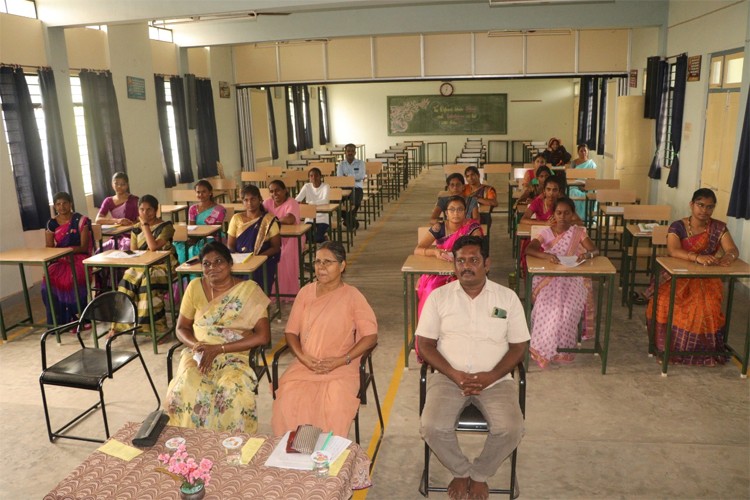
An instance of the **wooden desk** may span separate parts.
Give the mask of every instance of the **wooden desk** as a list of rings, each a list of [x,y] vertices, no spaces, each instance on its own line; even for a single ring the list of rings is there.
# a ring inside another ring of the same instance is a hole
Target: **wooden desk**
[[[158,216],[162,217],[168,214],[173,223],[178,222],[180,212],[185,211],[186,221],[189,207],[187,204],[163,204],[159,206],[160,211]]]
[[[139,267],[144,269],[148,301],[150,333],[152,340],[154,354],[158,354],[158,341],[171,333],[174,328],[175,316],[174,294],[170,292],[173,281],[173,274],[170,262],[171,251],[146,251],[140,255],[123,258],[112,257],[112,254],[120,251],[110,250],[85,259],[83,263],[88,276],[90,276],[88,269],[92,267],[99,267],[122,268]],[[156,331],[153,312],[153,299],[151,291],[151,284],[150,267],[166,262],[167,275],[170,289],[167,293],[172,313],[173,326],[159,336]],[[92,327],[92,340],[98,349],[98,337],[95,327]],[[87,279],[87,295],[91,298],[91,279]],[[113,290],[115,290],[114,281],[114,272],[110,272],[113,277]]]
[[[531,309],[532,279],[534,275],[546,276],[599,278],[600,284],[598,288],[595,335],[593,348],[558,349],[559,352],[588,353],[601,355],[602,374],[606,374],[606,368],[611,322],[614,287],[614,281],[616,277],[616,269],[606,257],[599,256],[585,262],[576,267],[567,267],[561,264],[552,264],[548,260],[527,256],[527,267],[525,293],[525,306],[527,320],[531,328]],[[601,315],[605,280],[607,285],[607,302],[603,343],[600,342],[601,326]],[[527,350],[527,365],[530,358]]]
[[[282,238],[295,238],[297,241],[297,246],[299,265],[299,273],[300,289],[308,282],[311,282],[313,278],[313,244],[312,239],[309,234],[306,239],[307,241],[307,252],[304,252],[302,246],[302,239],[307,233],[311,231],[312,225],[304,223],[300,224],[288,225],[280,225],[281,229],[280,234]],[[309,279],[305,279],[304,264],[304,259],[305,253],[308,255],[309,265],[310,266]]]
[[[221,230],[223,226],[221,225],[189,225],[188,228],[188,234],[187,232],[189,238],[201,239],[207,237],[213,236]]]
[[[623,236],[623,244],[620,273],[621,277],[622,295],[622,304],[627,306],[629,310],[628,319],[632,318],[633,301],[630,292],[632,292],[636,284],[635,277],[638,272],[638,266],[637,262],[639,258],[651,258],[651,243],[652,231],[641,231],[637,224],[627,224]],[[641,241],[647,242],[649,247],[638,247]],[[646,270],[640,272],[650,275],[649,265]],[[639,249],[649,251],[644,256],[643,252],[639,252]],[[630,256],[632,248],[632,258]]]
[[[14,328],[24,325],[34,326],[28,287],[26,280],[24,265],[39,265],[43,266],[44,277],[47,284],[47,299],[51,308],[53,324],[51,326],[57,328],[58,324],[54,306],[54,299],[50,283],[49,267],[52,262],[63,257],[68,256],[71,268],[75,294],[79,313],[82,311],[78,292],[78,286],[72,248],[52,248],[43,247],[39,248],[31,248],[17,249],[0,252],[0,265],[7,265],[18,264],[23,289],[26,311],[28,316],[10,326],[6,327],[1,306],[0,310],[0,332],[3,341],[7,341],[7,332]],[[56,341],[60,344],[60,337],[58,332]]]
[[[662,361],[662,376],[666,377],[669,363],[670,355],[693,354],[702,355],[706,354],[727,355],[733,356],[742,363],[741,378],[747,378],[748,360],[750,353],[750,331],[746,330],[745,335],[744,350],[740,352],[731,347],[728,342],[730,327],[731,313],[735,283],[739,278],[750,278],[750,264],[740,259],[735,260],[730,266],[705,266],[673,257],[657,257],[656,262],[654,292],[653,300],[652,319],[648,326],[649,334],[649,352],[658,355],[655,344],[656,318],[656,306],[658,299],[660,268],[671,276],[669,305],[666,329],[666,335]],[[706,351],[671,351],[672,325],[676,288],[676,281],[680,278],[717,278],[729,280],[729,288],[726,303],[726,322],[724,328],[724,336],[725,350],[713,353]]]
[[[413,334],[416,329],[417,321],[418,298],[416,294],[416,277],[423,274],[442,275],[454,275],[454,267],[453,262],[445,261],[432,256],[425,256],[409,255],[402,266],[401,271],[402,272],[404,304],[404,354],[405,368],[408,368],[410,351],[414,348],[414,341]]]
[[[45,500],[68,498],[105,499],[178,499],[180,483],[156,469],[163,466],[157,455],[169,452],[164,443],[174,437],[184,437],[187,453],[197,461],[208,457],[213,463],[210,482],[206,487],[206,499],[264,498],[342,500],[350,498],[353,490],[370,487],[369,470],[370,460],[365,451],[354,442],[348,447],[349,453],[337,476],[318,478],[310,471],[286,469],[265,466],[266,461],[281,438],[264,435],[252,435],[205,429],[192,429],[166,426],[153,447],[143,449],[143,453],[128,462],[96,450],[45,496]],[[250,437],[266,439],[248,465],[228,465],[222,442],[225,438],[237,435],[246,441]],[[129,446],[141,423],[129,422],[111,437]]]
[[[608,255],[610,238],[610,219],[614,220],[615,224],[614,232],[613,236],[616,237],[616,235],[619,231],[617,222],[622,221],[624,214],[624,206],[604,205],[606,206],[600,206],[597,215],[596,245],[603,253],[606,257]],[[602,236],[602,232],[604,232],[604,247],[602,251],[602,244],[601,246]]]
[[[263,255],[253,255],[247,262],[237,263],[233,264],[231,273],[235,275],[244,276],[252,280],[253,273],[262,266],[263,282],[261,286],[264,292],[268,297],[272,297],[272,284],[268,282],[268,277],[266,265],[267,257]],[[183,277],[187,275],[189,280],[189,275],[202,275],[203,269],[201,263],[196,261],[192,262],[189,261],[177,266],[176,271],[179,277],[180,296],[184,295],[184,288]],[[276,311],[269,310],[269,321],[277,317],[281,319],[281,309],[280,296],[276,292]],[[278,271],[276,277],[276,289],[278,292]]]

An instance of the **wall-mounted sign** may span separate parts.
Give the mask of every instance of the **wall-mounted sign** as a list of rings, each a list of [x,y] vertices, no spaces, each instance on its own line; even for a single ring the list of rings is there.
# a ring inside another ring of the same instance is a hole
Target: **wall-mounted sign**
[[[137,77],[131,76],[126,76],[127,90],[127,97],[130,99],[146,100],[145,85],[145,79]]]
[[[687,70],[687,81],[690,82],[696,81],[700,81],[701,65],[702,59],[701,55],[688,57]]]
[[[219,81],[219,97],[222,98],[230,98],[230,88],[227,82],[221,81]]]
[[[637,88],[638,82],[638,70],[636,69],[631,69],[629,73],[629,87],[632,88]]]

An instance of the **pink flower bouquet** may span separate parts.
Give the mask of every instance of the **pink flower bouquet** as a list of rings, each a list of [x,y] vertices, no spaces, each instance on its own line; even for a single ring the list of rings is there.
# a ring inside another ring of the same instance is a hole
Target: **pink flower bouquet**
[[[185,445],[181,444],[171,456],[167,453],[158,455],[158,459],[167,466],[167,470],[173,478],[182,482],[181,489],[184,490],[190,489],[194,490],[209,484],[211,477],[210,472],[213,466],[213,462],[209,459],[205,458],[198,463],[192,457],[188,457]]]

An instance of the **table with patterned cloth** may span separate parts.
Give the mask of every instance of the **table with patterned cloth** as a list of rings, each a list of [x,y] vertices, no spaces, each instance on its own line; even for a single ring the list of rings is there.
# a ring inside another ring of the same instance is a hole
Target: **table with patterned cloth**
[[[337,475],[319,479],[311,472],[264,466],[267,459],[281,438],[264,435],[253,435],[266,439],[248,465],[233,466],[227,463],[222,441],[233,434],[205,429],[190,429],[166,426],[155,445],[128,462],[97,450],[46,495],[44,499],[179,499],[179,483],[156,468],[164,466],[158,459],[158,454],[169,453],[164,443],[172,437],[184,437],[188,455],[196,459],[208,458],[214,462],[211,481],[206,488],[205,499],[255,498],[272,499],[346,499],[352,497],[352,491],[370,487],[369,468],[370,460],[365,451],[353,442],[349,447],[350,453]],[[140,427],[140,423],[130,422],[111,437],[128,445]],[[246,441],[250,435],[240,434]]]

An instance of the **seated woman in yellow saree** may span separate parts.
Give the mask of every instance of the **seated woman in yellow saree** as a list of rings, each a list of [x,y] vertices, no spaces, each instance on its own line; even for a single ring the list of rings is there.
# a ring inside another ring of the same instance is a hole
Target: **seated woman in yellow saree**
[[[255,282],[236,278],[231,275],[232,259],[230,252],[222,243],[214,241],[205,245],[200,255],[203,268],[203,277],[190,282],[183,299],[177,324],[177,338],[187,346],[182,352],[177,373],[167,389],[166,410],[170,417],[169,425],[193,428],[204,427],[224,431],[253,433],[257,431],[256,405],[254,391],[258,383],[254,372],[250,367],[248,357],[250,348],[268,343],[270,339],[270,326],[267,314],[268,299]]]

